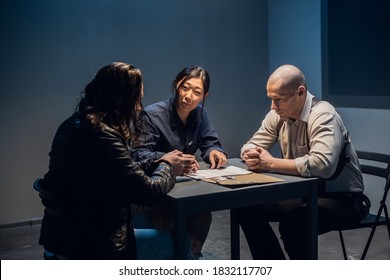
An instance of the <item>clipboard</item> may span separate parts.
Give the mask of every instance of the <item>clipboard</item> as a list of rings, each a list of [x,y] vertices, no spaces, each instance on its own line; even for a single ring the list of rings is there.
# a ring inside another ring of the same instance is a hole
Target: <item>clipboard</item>
[[[252,185],[270,183],[277,182],[281,182],[285,181],[285,180],[261,173],[251,173],[249,174],[239,175],[235,176],[221,177],[213,178],[209,178],[201,179],[204,181],[228,187],[236,187]]]

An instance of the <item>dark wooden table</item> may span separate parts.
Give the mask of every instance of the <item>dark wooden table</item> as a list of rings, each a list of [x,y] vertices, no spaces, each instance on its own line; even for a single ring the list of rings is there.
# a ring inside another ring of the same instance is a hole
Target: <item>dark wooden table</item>
[[[175,226],[174,233],[175,255],[175,259],[186,259],[187,250],[186,217],[191,215],[228,209],[231,209],[231,259],[240,259],[239,242],[239,226],[233,209],[249,206],[296,198],[307,198],[307,214],[309,238],[308,243],[309,255],[311,259],[318,259],[318,235],[317,208],[318,190],[323,181],[318,178],[305,178],[297,176],[291,176],[272,173],[270,175],[284,180],[283,182],[271,183],[230,188],[202,181],[192,180],[190,181],[177,183],[173,190],[169,193],[167,198],[175,214]],[[229,159],[228,165],[244,167],[243,162],[239,159]],[[204,163],[200,168],[209,168]]]

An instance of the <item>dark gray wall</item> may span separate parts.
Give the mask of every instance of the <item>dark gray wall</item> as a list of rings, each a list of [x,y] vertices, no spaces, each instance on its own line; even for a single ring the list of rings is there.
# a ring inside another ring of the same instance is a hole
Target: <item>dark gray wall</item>
[[[145,77],[145,91],[144,106],[171,96],[170,84],[179,70],[190,64],[200,64],[208,70],[211,76],[211,90],[206,106],[212,121],[218,131],[223,145],[231,157],[237,157],[241,145],[252,135],[268,108],[269,103],[264,92],[265,81],[268,75],[267,0],[172,0],[168,1],[150,0],[55,0],[1,0],[0,5],[0,124],[2,132],[0,140],[0,225],[42,216],[41,203],[31,186],[35,178],[43,175],[47,170],[49,152],[52,138],[58,126],[73,110],[80,92],[100,67],[113,61],[129,62],[142,69]]]

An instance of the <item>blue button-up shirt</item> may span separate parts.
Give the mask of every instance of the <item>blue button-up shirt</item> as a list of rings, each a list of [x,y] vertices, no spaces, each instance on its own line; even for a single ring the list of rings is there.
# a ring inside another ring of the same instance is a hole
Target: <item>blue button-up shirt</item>
[[[209,162],[209,153],[213,150],[218,150],[226,154],[221,147],[218,136],[208,117],[207,111],[200,105],[191,112],[188,117],[187,124],[183,124],[176,110],[173,98],[168,100],[162,101],[148,106],[144,109],[141,119],[143,126],[144,132],[140,138],[140,144],[132,148],[132,156],[137,160],[141,160],[147,158],[159,159],[166,153],[176,149],[182,151],[186,149],[185,153],[194,154],[200,148],[202,160]]]

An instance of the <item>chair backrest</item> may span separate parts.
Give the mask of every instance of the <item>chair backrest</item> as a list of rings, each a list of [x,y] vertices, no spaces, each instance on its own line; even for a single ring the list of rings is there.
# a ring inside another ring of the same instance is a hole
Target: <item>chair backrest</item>
[[[38,192],[40,193],[42,190],[42,184],[43,180],[42,178],[38,178],[34,181],[33,186],[33,188]]]
[[[360,161],[361,169],[362,173],[368,174],[384,178],[386,181],[384,194],[382,199],[385,199],[390,185],[390,155],[372,152],[362,151],[356,150],[359,160],[367,160],[365,161]],[[379,165],[378,163],[383,163]]]

